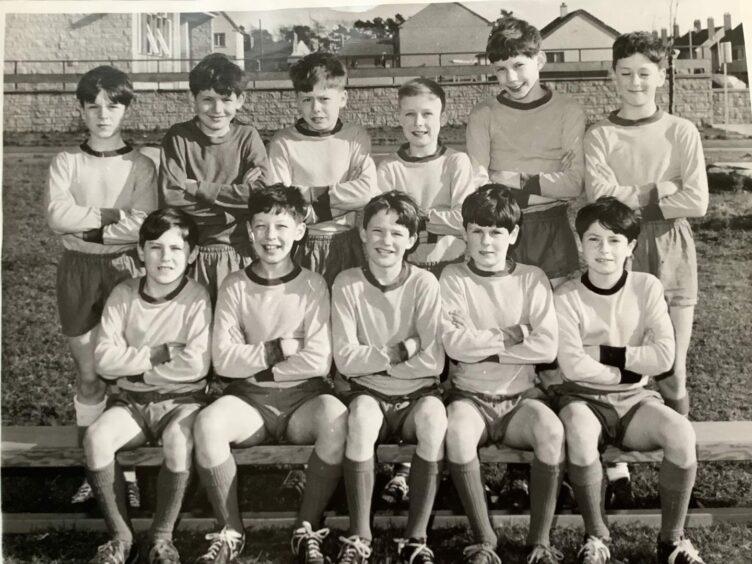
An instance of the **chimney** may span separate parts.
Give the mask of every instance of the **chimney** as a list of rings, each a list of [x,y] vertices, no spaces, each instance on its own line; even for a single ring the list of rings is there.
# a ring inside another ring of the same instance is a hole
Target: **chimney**
[[[563,18],[567,16],[568,12],[568,8],[566,3],[562,2],[560,6],[560,17]]]
[[[707,20],[708,39],[714,38],[715,32],[714,18],[710,17]]]
[[[667,29],[662,27],[660,33],[662,42],[665,44],[667,43]]]
[[[657,39],[659,36],[659,34],[657,30],[652,30],[652,36]]]
[[[731,31],[732,29],[732,25],[731,14],[729,13],[724,13],[724,30],[727,31]]]
[[[673,27],[673,36],[674,40],[678,39],[680,36],[680,31],[679,26],[676,22]]]
[[[695,19],[694,22],[694,30],[695,32],[699,32],[702,30],[701,25],[701,20],[697,19]]]

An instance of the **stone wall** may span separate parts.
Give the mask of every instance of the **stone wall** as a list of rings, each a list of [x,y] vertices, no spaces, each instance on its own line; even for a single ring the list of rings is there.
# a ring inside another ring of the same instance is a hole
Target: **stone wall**
[[[729,122],[733,124],[738,123],[752,123],[752,109],[750,105],[750,94],[749,90],[728,90]],[[724,95],[722,89],[715,89],[712,91],[713,105],[713,123],[719,124],[724,123],[725,116],[724,107]]]
[[[4,98],[4,127],[7,132],[79,131],[82,127],[74,97],[71,93],[18,92],[6,91]],[[189,119],[193,115],[190,94],[186,91],[139,91],[127,119],[127,129],[139,131],[165,130],[173,123]],[[342,115],[343,119],[360,123],[367,127],[394,127],[398,125],[396,117],[397,102],[396,87],[356,87],[348,89],[348,106]],[[275,130],[293,123],[297,117],[294,93],[290,90],[249,90],[241,115],[262,130]],[[720,121],[717,114],[722,115],[722,99],[712,89],[708,77],[688,77],[677,80],[677,113],[699,125]],[[583,106],[590,123],[604,118],[610,111],[618,107],[618,97],[610,81],[603,79],[552,81],[549,86],[578,100]],[[471,109],[479,101],[498,92],[496,84],[447,84],[445,88],[448,100],[448,125],[463,126]],[[752,122],[749,106],[749,93],[734,93],[734,107],[738,109],[730,114],[731,123]],[[661,107],[667,107],[667,92],[665,88],[659,93],[658,102]]]

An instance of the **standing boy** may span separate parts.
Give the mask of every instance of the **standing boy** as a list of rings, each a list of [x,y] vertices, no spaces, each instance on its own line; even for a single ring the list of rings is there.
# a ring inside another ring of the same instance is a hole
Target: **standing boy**
[[[295,259],[298,264],[322,275],[330,287],[338,273],[344,269],[364,264],[362,246],[356,227],[356,215],[376,193],[376,170],[370,155],[371,146],[368,134],[360,125],[342,123],[339,114],[347,102],[346,82],[347,78],[345,67],[337,57],[329,53],[313,53],[304,57],[290,68],[290,74],[301,117],[294,125],[277,132],[269,146],[269,167],[272,181],[299,187],[310,206],[306,219],[307,235],[296,252]]]
[[[613,76],[622,106],[588,131],[585,141],[586,165],[586,189],[589,201],[605,195],[614,196],[634,210],[641,210],[642,226],[632,264],[632,270],[654,274],[662,283],[676,337],[676,354],[673,368],[658,380],[658,387],[667,405],[684,415],[689,413],[689,400],[686,387],[687,371],[686,363],[698,290],[696,254],[691,228],[687,218],[704,216],[708,205],[708,185],[700,136],[695,126],[687,120],[664,112],[656,106],[656,91],[665,81],[664,61],[666,49],[662,41],[646,32],[634,32],[619,36],[613,44]]]
[[[157,205],[155,168],[152,161],[123,140],[121,133],[125,116],[133,97],[133,87],[126,73],[109,66],[99,66],[85,73],[78,84],[76,93],[82,118],[88,130],[88,139],[78,147],[56,154],[50,166],[45,203],[49,227],[61,238],[64,250],[57,269],[57,301],[62,330],[68,342],[77,370],[74,404],[80,443],[86,430],[106,408],[105,385],[98,377],[94,361],[96,331],[107,296],[118,283],[139,274],[136,253],[139,229],[143,220]],[[85,481],[73,499],[73,503],[90,499],[91,489]]]
[[[319,529],[324,510],[340,479],[346,436],[347,411],[344,405],[331,394],[327,380],[331,366],[330,313],[328,289],[322,277],[295,264],[291,257],[292,247],[304,237],[306,204],[298,188],[276,184],[252,192],[248,204],[253,246],[258,258],[252,265],[229,275],[220,289],[214,322],[213,355],[214,369],[226,385],[222,396],[200,413],[195,425],[196,453],[199,474],[222,529],[207,536],[212,542],[208,550],[197,562],[219,564],[234,562],[243,549],[245,537],[238,501],[236,464],[230,450],[231,446],[251,446],[269,440],[300,444],[316,443],[307,467],[307,482],[291,544],[297,563],[324,564],[321,544],[329,529]]]
[[[674,353],[674,334],[660,282],[651,274],[627,271],[624,265],[638,243],[640,224],[633,210],[612,197],[604,197],[580,209],[575,223],[582,245],[587,271],[581,278],[569,281],[555,290],[555,304],[559,327],[558,360],[564,383],[554,388],[558,396],[559,414],[566,431],[568,472],[585,526],[585,541],[578,553],[578,562],[585,564],[604,564],[610,561],[609,533],[601,512],[601,492],[602,472],[599,449],[604,442],[626,449],[642,451],[663,449],[664,455],[658,477],[662,519],[657,548],[659,564],[702,564],[702,560],[688,539],[683,538],[683,526],[697,469],[694,431],[689,421],[665,405],[657,392],[644,389],[649,377],[661,374],[672,365]]]
[[[159,176],[160,207],[176,207],[188,212],[199,227],[199,253],[192,276],[207,286],[214,304],[222,280],[231,272],[247,267],[253,258],[247,235],[247,203],[250,191],[261,184],[266,174],[267,158],[262,140],[254,127],[240,120],[237,115],[244,102],[244,92],[247,81],[242,70],[223,54],[211,54],[198,63],[189,73],[189,84],[196,116],[189,121],[173,125],[163,139]]]
[[[100,547],[90,564],[118,564],[137,561],[138,551],[133,545],[133,534],[127,512],[124,485],[116,468],[115,453],[123,447],[131,448],[149,442],[162,444],[165,458],[158,477],[157,502],[150,535],[149,564],[175,564],[181,560],[172,540],[173,530],[190,476],[193,443],[191,429],[198,410],[202,407],[210,358],[211,305],[205,287],[186,277],[186,268],[196,259],[198,231],[191,218],[179,210],[163,210],[150,213],[140,229],[138,253],[145,266],[146,277],[123,282],[113,290],[104,309],[95,351],[97,371],[115,388],[106,410],[88,430],[85,439],[86,469],[112,539]]]
[[[489,442],[535,451],[531,467],[530,508],[530,526],[526,543],[528,564],[555,564],[562,557],[550,544],[549,534],[553,519],[564,457],[564,431],[560,421],[548,406],[544,392],[536,386],[535,364],[552,362],[556,355],[557,327],[549,281],[539,268],[519,263],[508,257],[508,250],[519,236],[521,211],[507,187],[490,183],[468,197],[461,208],[469,255],[467,263],[451,265],[444,270],[440,280],[443,316],[443,341],[447,354],[452,360],[447,401],[448,408],[447,455],[451,475],[472,529],[475,543],[465,549],[463,562],[475,564],[501,564],[495,551],[497,539],[489,518],[477,454],[478,447]]]
[[[584,165],[582,145],[586,122],[584,111],[576,101],[541,84],[540,73],[547,59],[540,48],[541,39],[539,31],[527,22],[513,17],[503,17],[495,23],[487,44],[486,53],[495,71],[501,90],[497,96],[481,102],[471,111],[466,132],[467,150],[481,182],[497,182],[513,188],[512,194],[524,212],[524,224],[511,254],[519,262],[541,268],[555,288],[580,267],[576,241],[567,217],[568,201],[574,199],[583,191]],[[526,469],[511,464],[507,479],[514,508],[525,505],[527,496]]]
[[[371,552],[371,502],[374,484],[374,447],[377,441],[393,437],[417,444],[410,474],[411,495],[407,529],[399,547],[399,563],[434,563],[433,553],[427,546],[427,529],[436,492],[440,482],[447,420],[438,385],[445,360],[438,331],[441,311],[438,282],[430,273],[404,262],[404,255],[416,242],[420,218],[418,205],[403,192],[391,191],[374,198],[366,205],[360,234],[367,254],[367,266],[345,270],[336,278],[332,293],[333,350],[341,392],[349,409],[347,442],[344,465],[344,473],[350,519],[350,531],[339,554],[338,564],[366,563]]]

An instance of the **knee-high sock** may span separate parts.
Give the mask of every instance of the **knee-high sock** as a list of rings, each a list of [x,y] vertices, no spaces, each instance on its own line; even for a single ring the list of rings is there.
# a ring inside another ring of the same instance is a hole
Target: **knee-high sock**
[[[413,456],[408,480],[410,489],[409,512],[407,527],[405,534],[405,538],[427,538],[427,529],[440,480],[443,463],[442,461],[427,461],[421,458],[416,452]]]
[[[86,475],[98,502],[108,529],[114,539],[120,540],[130,543],[134,542],[128,513],[125,484],[122,473],[114,461],[100,469],[87,468]]]
[[[159,538],[168,540],[172,539],[173,530],[179,514],[190,477],[190,471],[178,472],[171,472],[163,462],[158,475],[157,484],[157,502],[151,529],[151,535],[154,540]]]
[[[466,464],[457,464],[449,462],[449,467],[451,476],[471,526],[476,542],[485,542],[496,546],[498,540],[490,521],[480,469],[477,457]]]
[[[222,526],[227,526],[238,532],[244,531],[238,503],[237,468],[234,458],[231,453],[226,461],[216,466],[209,468],[204,468],[198,464],[197,469],[202,483],[205,487],[216,517]]]
[[[585,466],[578,466],[570,462],[568,466],[569,476],[576,500],[583,519],[586,533],[601,538],[609,538],[609,532],[602,513],[602,494],[603,470],[600,460],[596,459],[592,464]]]
[[[314,529],[320,528],[322,515],[342,476],[342,464],[329,464],[322,460],[314,450],[309,459],[306,472],[306,484],[299,512],[296,527],[304,521],[308,521]]]
[[[375,478],[374,459],[370,458],[365,461],[352,461],[346,457],[343,466],[348,508],[350,520],[350,535],[356,535],[371,542],[372,538],[370,524],[370,512]]]
[[[535,457],[531,465],[530,500],[531,504],[530,515],[530,523],[527,541],[527,545],[541,545],[548,546],[550,542],[550,531],[554,517],[559,488],[561,481],[562,470],[561,465],[547,465]]]
[[[685,521],[692,490],[695,481],[697,466],[696,462],[687,468],[680,468],[665,458],[659,470],[659,487],[662,518],[660,534],[660,539],[667,542],[678,541],[683,535]]]

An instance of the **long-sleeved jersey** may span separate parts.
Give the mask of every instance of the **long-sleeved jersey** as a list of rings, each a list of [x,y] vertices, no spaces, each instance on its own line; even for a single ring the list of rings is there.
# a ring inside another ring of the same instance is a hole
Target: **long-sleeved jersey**
[[[546,89],[546,95],[540,99],[529,103],[515,102],[502,94],[481,102],[474,107],[469,117],[466,132],[467,150],[481,184],[489,181],[501,183],[513,187],[519,186],[529,207],[525,213],[532,213],[558,205],[561,200],[575,199],[582,191],[584,175],[583,142],[586,120],[582,107],[576,101]],[[562,165],[562,158],[569,150],[574,154],[571,163],[566,169]],[[530,176],[527,181],[521,181],[520,173]]]
[[[433,274],[404,262],[401,274],[394,282],[386,286],[380,284],[373,276],[368,267],[347,269],[338,275],[332,288],[332,324],[334,359],[339,374],[379,393],[391,396],[402,396],[437,384],[444,365],[444,354],[439,333],[441,304],[438,283]],[[386,347],[401,343],[411,337],[418,337],[421,346],[418,352],[403,362],[391,364]]]
[[[326,193],[312,203],[317,216],[309,222],[308,229],[314,233],[345,231],[356,226],[356,214],[377,194],[376,167],[370,155],[371,147],[370,137],[363,127],[353,124],[344,124],[339,120],[332,131],[324,133],[313,132],[304,127],[300,119],[296,125],[281,130],[276,133],[269,145],[269,167],[271,181],[299,187],[307,199],[313,199],[312,188],[328,187]]]
[[[149,158],[128,145],[117,151],[95,152],[85,142],[80,147],[59,152],[53,159],[49,170],[45,204],[48,225],[60,237],[64,248],[91,254],[111,254],[134,248],[138,240],[138,233],[145,216],[157,207],[156,175],[155,166]],[[86,232],[97,234],[95,238],[82,238]]]
[[[535,364],[552,362],[556,355],[558,329],[550,284],[543,271],[536,267],[507,260],[508,267],[504,272],[492,273],[479,270],[470,262],[450,265],[443,271],[440,281],[443,316],[442,322],[443,342],[448,356],[455,361],[450,367],[450,378],[453,386],[466,391],[498,395],[517,395],[533,387],[536,377]],[[521,326],[524,337],[523,342],[510,346],[505,346],[503,330],[515,326]],[[458,328],[449,320],[452,312],[463,314],[470,326]]]
[[[593,201],[602,196],[613,196],[633,209],[643,209],[643,217],[666,219],[704,216],[708,205],[708,185],[701,139],[696,127],[688,120],[658,110],[653,116],[640,120],[627,120],[619,118],[616,111],[606,119],[594,125],[585,136],[586,192],[589,200]]]
[[[654,376],[669,370],[673,364],[675,349],[674,333],[660,282],[651,274],[626,271],[613,288],[603,289],[593,286],[585,273],[581,278],[568,281],[556,289],[554,300],[559,328],[558,364],[562,380],[605,392],[622,391],[644,386],[649,376]]]
[[[161,299],[154,299],[144,292],[145,278],[128,280],[115,287],[105,304],[95,350],[96,372],[107,380],[114,380],[120,389],[136,391],[157,391],[163,393],[177,393],[203,390],[210,364],[211,328],[211,307],[208,292],[202,285],[186,277],[175,291]],[[168,362],[152,365],[150,358],[152,347],[168,345],[171,357]]]
[[[405,258],[410,262],[419,266],[451,261],[464,256],[465,247],[461,208],[465,198],[476,189],[470,159],[465,153],[440,145],[435,155],[419,158],[409,156],[407,144],[380,162],[377,169],[378,185],[381,191],[399,190],[410,195],[427,215],[426,231],[420,233],[417,248]]]
[[[195,119],[173,125],[168,131],[163,140],[160,158],[159,183],[159,207],[173,207],[182,209],[192,217],[199,227],[199,246],[218,244],[231,245],[236,248],[247,248],[249,244],[246,223],[248,219],[247,208],[251,185],[242,182],[244,175],[253,168],[260,168],[262,175],[252,185],[259,186],[268,178],[266,150],[257,130],[250,125],[234,120],[230,124],[230,131],[222,137],[208,137],[200,130]],[[197,184],[185,182],[193,179]]]
[[[322,276],[296,266],[289,274],[279,279],[265,279],[254,273],[251,267],[229,274],[220,288],[216,307],[212,350],[214,367],[218,375],[225,378],[245,379],[260,386],[275,388],[290,387],[309,379],[327,377],[331,366],[330,306],[328,289]],[[283,338],[296,339],[301,343],[298,352],[283,359],[279,341]]]

